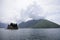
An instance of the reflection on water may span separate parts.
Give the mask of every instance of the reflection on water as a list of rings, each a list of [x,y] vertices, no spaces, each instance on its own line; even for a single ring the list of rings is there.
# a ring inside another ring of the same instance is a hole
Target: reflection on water
[[[60,28],[55,28],[53,29],[54,28],[50,29],[23,29],[13,30],[9,30],[1,28],[0,29],[0,40],[60,40]]]

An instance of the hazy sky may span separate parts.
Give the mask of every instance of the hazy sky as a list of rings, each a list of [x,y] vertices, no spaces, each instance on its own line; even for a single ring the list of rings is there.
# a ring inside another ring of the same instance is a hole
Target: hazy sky
[[[15,22],[14,23],[21,21],[19,22],[26,21],[33,19],[37,20],[38,19],[42,19],[40,18],[45,19],[46,19],[56,23],[59,24],[60,24],[60,0],[0,0],[0,22],[7,23]]]

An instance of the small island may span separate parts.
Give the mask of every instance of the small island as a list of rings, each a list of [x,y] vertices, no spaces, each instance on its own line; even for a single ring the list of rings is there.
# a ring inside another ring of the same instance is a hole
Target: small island
[[[18,28],[17,24],[11,23],[10,23],[7,28],[8,29],[18,29]]]

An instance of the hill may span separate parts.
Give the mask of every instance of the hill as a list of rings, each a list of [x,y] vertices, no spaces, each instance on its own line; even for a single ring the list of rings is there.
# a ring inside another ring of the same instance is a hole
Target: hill
[[[19,26],[21,28],[59,28],[60,26],[60,25],[57,24],[50,21],[43,19],[39,19],[41,20],[32,20],[25,22],[20,23]]]
[[[6,28],[7,26],[7,24],[3,23],[0,22],[0,28]]]

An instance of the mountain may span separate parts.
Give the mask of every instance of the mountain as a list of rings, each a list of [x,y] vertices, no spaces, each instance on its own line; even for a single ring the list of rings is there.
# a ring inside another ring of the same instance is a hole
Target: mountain
[[[30,26],[31,28],[31,26],[36,24],[37,23],[39,22],[35,20],[30,20],[32,21],[23,22],[18,25],[22,28],[28,28]]]
[[[0,22],[0,28],[4,28],[7,27],[7,24],[3,23]]]
[[[41,20],[32,20],[25,22],[20,23],[19,26],[21,28],[59,28],[60,26],[60,25],[57,24],[50,21],[43,19],[39,19]]]

